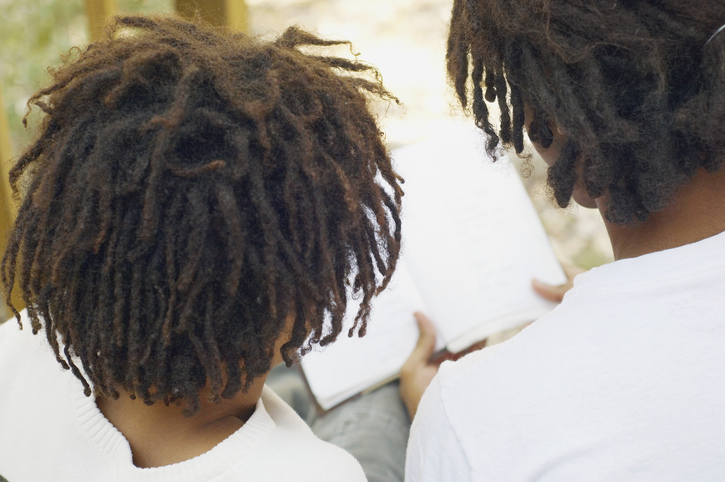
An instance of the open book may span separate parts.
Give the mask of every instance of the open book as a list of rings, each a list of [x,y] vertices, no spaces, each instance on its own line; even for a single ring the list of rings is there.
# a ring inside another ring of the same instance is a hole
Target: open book
[[[459,352],[491,335],[532,321],[553,308],[554,304],[539,297],[531,287],[532,277],[553,285],[564,284],[566,278],[555,256],[529,197],[510,161],[504,156],[494,163],[485,152],[485,138],[478,130],[455,126],[426,141],[395,150],[392,155],[396,170],[405,178],[403,205],[403,248],[397,270],[388,288],[374,300],[366,336],[349,338],[345,336],[359,305],[353,300],[349,303],[345,328],[335,343],[307,354],[302,360],[302,367],[309,386],[319,405],[326,410],[359,393],[395,377],[417,342],[418,330],[412,312],[421,311],[428,315],[437,328],[438,347]]]

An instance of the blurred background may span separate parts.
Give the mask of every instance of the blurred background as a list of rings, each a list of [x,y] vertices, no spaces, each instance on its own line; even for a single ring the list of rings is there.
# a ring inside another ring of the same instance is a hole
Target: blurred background
[[[27,130],[21,121],[27,110],[27,99],[48,80],[47,68],[57,65],[72,46],[84,46],[100,34],[104,18],[115,13],[180,13],[190,16],[196,8],[206,20],[257,35],[275,35],[294,23],[328,38],[349,40],[360,60],[374,64],[381,71],[386,87],[401,100],[403,106],[381,105],[378,114],[391,149],[423,139],[439,130],[443,122],[473,122],[466,118],[446,81],[444,59],[448,25],[452,0],[248,0],[5,0],[0,0],[0,176],[0,203],[0,248],[4,249],[4,237],[14,213],[7,188],[7,173],[12,161],[31,140],[38,113],[31,113]],[[534,152],[526,163],[511,152],[511,159],[519,166],[523,179],[561,261],[587,269],[612,260],[611,248],[598,212],[573,205],[564,210],[557,208],[546,188],[546,167]]]

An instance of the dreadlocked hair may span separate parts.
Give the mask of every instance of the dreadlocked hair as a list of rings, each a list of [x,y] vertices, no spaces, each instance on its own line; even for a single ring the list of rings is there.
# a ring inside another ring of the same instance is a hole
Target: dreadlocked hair
[[[646,220],[650,212],[663,210],[679,186],[687,182],[700,167],[712,173],[720,168],[725,151],[725,61],[725,34],[707,40],[725,21],[725,3],[706,0],[564,0],[454,0],[447,53],[448,74],[465,109],[471,94],[475,123],[488,134],[488,151],[495,159],[498,144],[512,145],[519,155],[523,150],[524,104],[533,111],[533,121],[527,130],[531,139],[548,147],[554,126],[562,127],[567,137],[560,156],[548,172],[548,183],[559,206],[567,206],[575,186],[580,184],[592,198],[608,195],[607,221],[622,224]],[[498,102],[502,115],[497,133],[491,121],[485,100]]]
[[[86,393],[118,398],[120,389],[148,403],[183,401],[188,416],[200,409],[199,390],[208,383],[213,402],[232,397],[270,369],[277,339],[290,336],[280,351],[289,366],[299,350],[332,343],[340,332],[349,296],[363,299],[349,335],[364,335],[372,297],[389,283],[399,254],[401,188],[368,103],[376,99],[398,102],[381,84],[378,72],[370,65],[338,57],[301,53],[300,46],[315,46],[316,52],[345,42],[324,40],[293,27],[271,43],[171,17],[119,16],[108,27],[104,37],[51,71],[52,84],[36,93],[27,104],[42,109],[45,119],[38,138],[11,168],[10,179],[15,195],[24,197],[1,265],[7,302],[17,276],[34,334],[43,328],[60,364],[81,379]]]

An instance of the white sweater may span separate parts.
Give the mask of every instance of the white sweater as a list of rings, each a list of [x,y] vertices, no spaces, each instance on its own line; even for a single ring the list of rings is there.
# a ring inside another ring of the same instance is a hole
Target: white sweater
[[[577,277],[574,286],[559,307],[508,341],[462,358],[457,363],[444,363],[423,398],[413,424],[407,456],[406,480],[411,481],[692,481],[725,481],[725,232],[696,243],[602,266]]]
[[[68,371],[63,370],[55,359],[42,331],[33,337],[29,321],[25,319],[22,332],[14,319],[0,326],[0,475],[10,482],[152,481],[156,482],[249,481],[366,481],[362,469],[353,457],[341,449],[316,438],[302,419],[266,386],[252,417],[237,431],[210,451],[190,460],[164,467],[145,469],[134,467],[128,441],[100,412],[93,397],[85,397],[80,382]]]

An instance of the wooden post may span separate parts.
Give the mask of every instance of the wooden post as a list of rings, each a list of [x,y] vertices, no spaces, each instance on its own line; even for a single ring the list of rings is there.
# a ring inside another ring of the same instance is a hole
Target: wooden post
[[[176,8],[177,12],[181,15],[188,18],[192,18],[197,14],[205,21],[213,25],[220,26],[225,26],[231,29],[243,32],[247,32],[249,27],[248,22],[248,10],[245,0],[175,0]]]
[[[116,13],[117,9],[116,4],[116,0],[85,0],[85,9],[89,24],[90,41],[95,41],[100,38],[107,20]]]
[[[11,191],[9,185],[8,176],[11,165],[12,151],[8,124],[1,93],[0,94],[0,189],[0,222],[3,227],[5,226],[2,217],[6,213],[9,220],[14,220],[16,213],[16,209],[15,205],[12,201]]]
[[[10,188],[8,175],[9,171],[12,166],[12,151],[9,130],[6,113],[2,99],[2,94],[0,91],[0,256],[4,253],[7,246],[8,236],[17,212],[17,208],[12,198],[12,192]],[[10,310],[4,305],[4,296],[0,296],[0,309],[0,324],[11,316]],[[24,306],[18,290],[18,285],[16,283],[12,298],[13,305],[20,311]],[[0,287],[0,293],[4,292]]]

